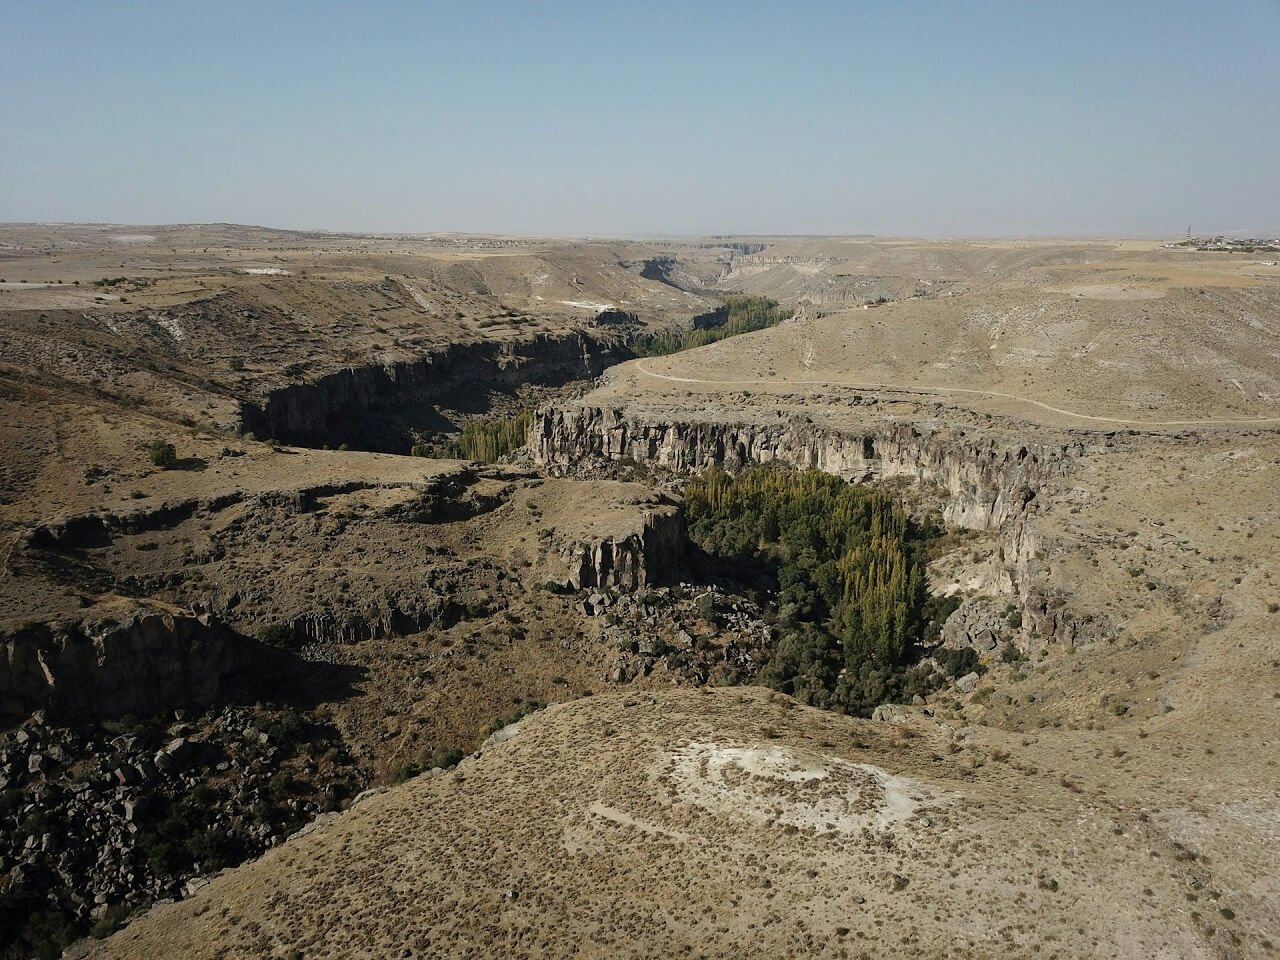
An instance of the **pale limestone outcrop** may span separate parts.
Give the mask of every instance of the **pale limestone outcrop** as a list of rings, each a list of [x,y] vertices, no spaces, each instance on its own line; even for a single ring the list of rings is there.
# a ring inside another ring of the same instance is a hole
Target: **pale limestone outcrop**
[[[861,428],[833,429],[800,417],[770,422],[733,422],[717,417],[684,420],[590,405],[546,406],[535,412],[528,440],[534,460],[554,470],[568,470],[595,460],[637,463],[690,475],[717,464],[731,470],[757,463],[781,462],[804,468],[817,468],[858,483],[903,478],[938,487],[944,522],[949,526],[997,532],[1000,544],[998,575],[992,575],[992,593],[1002,595],[1022,612],[1022,625],[1012,631],[1021,647],[1031,648],[1050,643],[1073,644],[1085,635],[1084,625],[1064,607],[1064,600],[1042,582],[1043,559],[1049,546],[1035,530],[1036,499],[1044,489],[1066,475],[1074,459],[1085,454],[1085,441],[1069,434],[1050,435],[1033,444],[1014,441],[1000,433],[982,437],[972,430],[871,419]]]
[[[1073,451],[1069,444],[1055,446],[1005,445],[956,430],[925,431],[904,423],[869,424],[864,431],[834,431],[797,419],[774,424],[648,420],[615,409],[584,407],[544,407],[535,413],[528,440],[534,459],[543,464],[567,466],[586,459],[630,460],[688,475],[716,463],[731,469],[747,464],[780,461],[802,467],[814,467],[858,482],[903,477],[932,484],[947,492],[943,518],[949,525],[991,530],[1018,516],[1046,480],[1061,475]]]

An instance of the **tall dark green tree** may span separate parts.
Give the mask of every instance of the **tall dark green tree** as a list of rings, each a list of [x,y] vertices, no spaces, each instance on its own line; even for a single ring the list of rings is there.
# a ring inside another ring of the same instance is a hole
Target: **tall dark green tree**
[[[898,501],[878,491],[854,485],[817,470],[798,471],[774,466],[752,468],[735,477],[716,467],[688,484],[685,493],[691,538],[709,554],[769,568],[776,573],[778,592],[778,642],[762,675],[766,682],[815,703],[863,712],[894,695],[925,631],[927,590],[923,547],[927,532],[912,521]]]

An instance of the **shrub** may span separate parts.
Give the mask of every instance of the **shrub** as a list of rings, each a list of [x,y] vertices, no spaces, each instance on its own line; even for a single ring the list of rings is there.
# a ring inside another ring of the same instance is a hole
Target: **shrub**
[[[243,359],[239,357],[230,358],[229,365],[230,369],[236,372],[243,371],[245,367],[245,364]]]
[[[177,460],[175,447],[172,443],[162,440],[154,440],[147,447],[148,458],[153,465],[162,469],[167,469],[173,466]]]
[[[418,761],[422,768],[427,770],[437,768],[450,768],[457,765],[464,757],[463,752],[456,747],[438,744],[425,749],[419,754]]]
[[[1011,664],[1024,661],[1026,656],[1011,639],[1003,647],[1001,653],[1001,661],[1007,664]]]
[[[981,663],[977,654],[972,648],[966,647],[957,649],[948,650],[944,655],[941,662],[944,672],[951,677],[961,677],[973,672],[984,673],[985,669]]]
[[[438,768],[447,769],[454,767],[463,759],[464,755],[460,749],[448,745],[436,744],[421,749],[415,759],[403,761],[392,768],[391,777],[393,782],[399,784],[430,770]]]

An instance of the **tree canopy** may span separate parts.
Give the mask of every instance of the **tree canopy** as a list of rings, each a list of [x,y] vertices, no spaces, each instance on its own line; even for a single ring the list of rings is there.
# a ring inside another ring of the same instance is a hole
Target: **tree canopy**
[[[775,466],[756,466],[735,477],[716,467],[687,484],[685,498],[691,539],[710,555],[766,568],[776,576],[778,592],[777,643],[761,677],[770,685],[817,705],[864,712],[906,691],[929,616],[924,549],[930,531],[911,519],[898,501],[879,491],[854,485],[817,470],[798,471]]]
[[[726,298],[724,306],[707,317],[701,318],[692,329],[671,329],[637,334],[630,340],[630,347],[637,356],[653,356],[669,354],[709,344],[730,337],[774,326],[791,316],[792,312],[766,297],[743,295],[734,295]]]

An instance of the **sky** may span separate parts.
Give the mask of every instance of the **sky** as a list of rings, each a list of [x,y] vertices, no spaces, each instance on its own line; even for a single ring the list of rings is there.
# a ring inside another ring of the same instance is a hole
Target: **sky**
[[[567,2],[468,0],[432,2],[0,0],[0,221],[233,222],[302,229],[628,236],[731,233],[923,236],[1151,236],[1280,230],[1280,0],[1078,0],[1074,3],[886,0]]]

